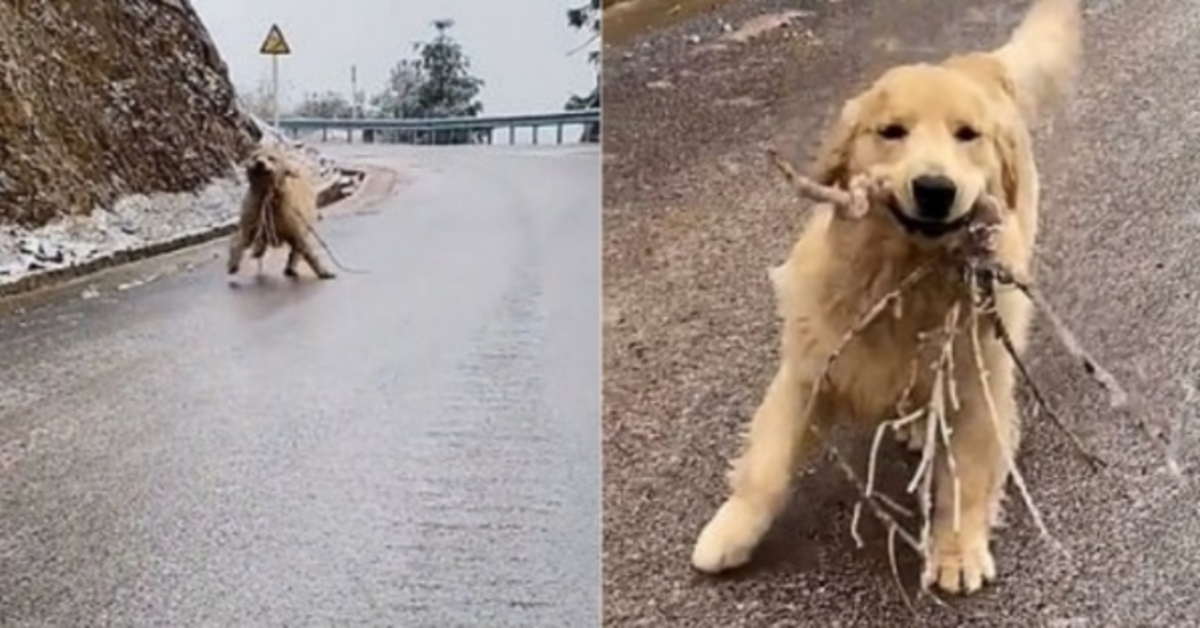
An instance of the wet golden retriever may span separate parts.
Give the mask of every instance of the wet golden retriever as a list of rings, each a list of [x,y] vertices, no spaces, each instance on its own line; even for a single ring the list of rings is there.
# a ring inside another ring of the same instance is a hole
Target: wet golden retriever
[[[962,224],[981,195],[988,194],[1007,204],[999,237],[998,256],[1012,271],[1029,276],[1038,224],[1038,177],[1031,150],[1030,123],[1063,97],[1073,81],[1081,55],[1082,18],[1079,0],[1037,0],[1005,45],[992,51],[961,54],[935,64],[916,64],[893,68],[844,105],[816,160],[815,177],[823,184],[844,187],[857,175],[881,177],[891,188],[891,201],[861,220],[837,219],[831,207],[818,205],[786,262],[771,272],[783,324],[781,362],[749,426],[745,449],[730,471],[731,494],[698,536],[691,563],[702,572],[718,572],[744,564],[787,501],[794,468],[813,447],[817,428],[843,415],[875,420],[895,419],[895,409],[911,380],[919,333],[940,328],[954,295],[944,276],[929,275],[906,291],[900,316],[883,315],[845,348],[816,399],[809,399],[829,355],[855,320],[918,266],[943,251],[946,234]],[[1009,469],[1003,451],[1015,451],[1019,437],[1013,361],[993,334],[981,333],[986,379],[1002,429],[993,425],[968,339],[955,343],[958,408],[949,417],[960,488],[959,527],[955,530],[954,494],[944,453],[936,463],[933,514],[922,582],[952,592],[977,590],[997,574],[989,543]],[[1018,291],[1000,291],[997,308],[1019,351],[1025,347],[1032,306]],[[928,399],[932,378],[922,376],[913,390]]]
[[[247,248],[251,249],[252,258],[261,260],[268,249],[287,246],[289,251],[284,273],[288,277],[298,277],[296,265],[302,259],[320,279],[332,279],[336,276],[318,258],[310,242],[310,236],[315,235],[315,223],[319,220],[316,192],[310,177],[281,150],[273,147],[263,146],[256,149],[247,160],[245,168],[249,184],[241,209],[237,231],[231,238],[227,267],[228,274],[236,274]]]

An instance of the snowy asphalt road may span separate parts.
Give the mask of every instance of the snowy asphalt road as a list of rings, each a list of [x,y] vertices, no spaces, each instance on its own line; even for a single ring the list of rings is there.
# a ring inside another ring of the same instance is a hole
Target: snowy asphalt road
[[[599,454],[596,433],[599,402],[599,154],[595,148],[450,148],[435,150],[341,147],[366,162],[397,169],[403,180],[390,198],[321,222],[322,233],[344,263],[370,271],[329,282],[288,283],[279,276],[282,260],[268,262],[266,279],[254,280],[255,265],[247,262],[235,287],[226,280],[219,243],[114,272],[91,281],[101,295],[82,300],[83,283],[30,301],[0,319],[0,626],[231,626],[235,625],[580,626],[599,622]],[[143,286],[118,291],[122,283],[158,276]]]

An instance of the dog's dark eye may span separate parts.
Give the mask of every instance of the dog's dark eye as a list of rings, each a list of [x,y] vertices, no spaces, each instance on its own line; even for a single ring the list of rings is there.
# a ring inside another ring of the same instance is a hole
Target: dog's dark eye
[[[907,136],[908,131],[903,125],[897,124],[890,124],[880,128],[877,132],[880,137],[889,140],[897,140],[902,139]]]
[[[970,142],[980,137],[980,131],[969,125],[960,125],[955,132],[955,137],[958,141],[965,142]]]

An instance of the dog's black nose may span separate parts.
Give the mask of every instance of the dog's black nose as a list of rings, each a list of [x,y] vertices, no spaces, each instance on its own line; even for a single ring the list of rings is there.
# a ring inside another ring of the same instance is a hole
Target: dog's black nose
[[[921,175],[912,180],[911,186],[917,212],[920,218],[931,220],[943,220],[948,219],[958,191],[954,181],[943,175]]]

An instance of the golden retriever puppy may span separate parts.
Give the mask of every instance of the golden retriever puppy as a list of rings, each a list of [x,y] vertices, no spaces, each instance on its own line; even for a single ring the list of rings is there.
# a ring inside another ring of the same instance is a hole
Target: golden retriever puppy
[[[1079,0],[1038,0],[1004,46],[992,51],[958,55],[936,64],[917,64],[893,68],[845,105],[817,157],[815,176],[821,184],[847,187],[852,179],[866,174],[888,183],[890,200],[860,220],[838,219],[829,205],[817,206],[785,263],[771,272],[783,325],[779,368],[749,426],[745,448],[729,473],[731,494],[698,536],[691,563],[702,572],[718,572],[744,564],[787,501],[794,469],[834,419],[851,416],[872,421],[892,419],[907,389],[919,404],[930,396],[933,375],[919,376],[912,387],[914,357],[929,353],[917,335],[942,328],[948,309],[962,294],[961,280],[950,273],[931,273],[906,289],[899,312],[879,317],[848,344],[820,387],[815,386],[831,353],[854,322],[913,271],[946,253],[950,232],[961,226],[983,194],[993,196],[1006,204],[998,239],[998,259],[1015,273],[1029,277],[1038,222],[1038,182],[1028,126],[1040,112],[1062,98],[1073,81],[1081,54],[1082,18]],[[975,591],[997,574],[989,543],[1009,469],[1006,454],[1017,449],[1018,425],[1013,361],[989,328],[980,331],[986,383],[1000,428],[993,423],[969,334],[958,334],[953,351],[959,408],[947,410],[952,433],[949,449],[955,460],[960,487],[956,525],[955,492],[944,450],[935,463],[931,529],[922,581],[950,592]],[[1019,352],[1025,347],[1032,305],[1015,290],[1000,290],[996,307]]]
[[[240,214],[238,229],[231,239],[227,270],[229,274],[236,274],[246,249],[252,247],[253,259],[261,259],[268,248],[286,246],[290,248],[284,274],[289,277],[297,277],[296,263],[302,258],[320,279],[332,279],[336,275],[325,267],[315,254],[309,240],[318,219],[317,195],[309,177],[280,150],[270,147],[259,147],[250,156],[246,165],[249,188],[244,198]]]

